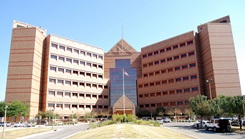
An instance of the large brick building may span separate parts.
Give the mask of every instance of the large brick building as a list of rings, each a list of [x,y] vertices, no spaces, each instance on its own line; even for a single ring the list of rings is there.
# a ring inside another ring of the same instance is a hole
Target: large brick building
[[[18,100],[28,103],[30,106],[29,118],[33,118],[39,111],[53,110],[64,118],[69,117],[70,114],[74,114],[83,115],[90,112],[94,112],[101,113],[111,111],[111,113],[136,113],[137,110],[146,109],[153,112],[158,107],[163,107],[167,109],[173,109],[178,108],[182,110],[188,107],[188,99],[201,94],[206,96],[211,99],[221,95],[226,95],[230,96],[241,95],[241,91],[235,52],[229,15],[216,20],[200,25],[197,32],[192,31],[143,47],[139,53],[127,42],[123,38],[117,43],[106,54],[103,49],[51,34],[46,37],[46,30],[41,28],[16,21],[14,21],[12,36],[9,65],[6,94],[6,102]]]

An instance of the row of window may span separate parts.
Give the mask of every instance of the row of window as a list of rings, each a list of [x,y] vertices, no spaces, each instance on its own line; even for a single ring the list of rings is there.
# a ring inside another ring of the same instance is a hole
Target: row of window
[[[191,93],[198,92],[198,87],[193,87],[189,88],[185,88],[174,90],[165,91],[159,92],[150,93],[142,94],[139,95],[139,98],[144,98],[153,97],[157,97],[167,95],[179,94],[186,93]]]
[[[79,70],[66,68],[62,67],[50,66],[50,71],[52,71],[60,73],[66,73],[72,75],[78,75],[97,78],[103,79],[103,75],[101,74],[94,73],[82,71]]]
[[[189,63],[191,64],[187,64],[179,66],[169,68],[160,70],[158,71],[148,73],[144,73],[143,76],[144,77],[152,76],[156,75],[154,76],[158,75],[168,73],[175,71],[178,71],[192,68],[196,67],[196,63]]]
[[[195,52],[194,51],[190,51],[192,52],[185,53],[171,57],[166,58],[152,62],[147,63],[143,64],[143,68],[148,67],[155,65],[159,65],[161,63],[162,64],[166,62],[166,61],[169,62],[173,60],[179,60],[181,57],[181,59],[195,55]]]
[[[166,48],[161,49],[156,51],[145,54],[142,55],[143,59],[144,58],[150,57],[154,55],[158,55],[160,53],[164,53],[164,52],[173,50],[186,46],[193,44],[193,40],[191,40],[186,42],[185,42],[171,46],[170,46]]]
[[[79,87],[77,86],[84,87],[95,88],[99,88],[103,89],[103,85],[95,83],[80,81],[76,81],[78,80],[74,81],[65,79],[57,79],[54,77],[50,77],[49,80],[49,82],[54,84],[61,85],[66,85],[71,86],[71,85],[75,86]],[[104,89],[108,89],[108,87],[106,86],[104,86]]]
[[[107,109],[110,107],[107,105],[99,105],[83,104],[71,104],[55,103],[48,103],[48,108],[51,109],[74,109],[72,110],[77,109]]]
[[[101,95],[89,93],[90,92],[84,93],[75,92],[63,91],[55,91],[51,90],[50,92],[49,90],[49,96],[58,97],[65,97],[72,98],[70,97],[75,98],[73,97],[78,98],[88,98],[92,99],[90,98],[101,99],[108,99],[108,95]]]
[[[79,55],[90,57],[96,58],[97,60],[97,58],[103,60],[103,56],[99,54],[94,53],[80,49],[75,48],[68,46],[63,45],[54,43],[52,43],[51,46],[51,48],[57,49],[63,51],[76,54]]]
[[[172,79],[165,80],[154,82],[142,84],[139,85],[139,88],[148,87],[157,86],[169,84],[173,83],[177,83],[179,82],[193,80],[197,79],[197,75],[191,75],[189,76],[179,77]]]
[[[142,104],[138,106],[141,108],[153,108],[162,107],[177,106],[189,105],[189,101],[187,100],[183,101],[169,102],[157,103],[147,104]]]
[[[64,62],[71,63],[83,66],[93,67],[96,68],[103,69],[103,65],[96,63],[91,62],[77,59],[73,59],[69,57],[62,56],[58,56],[54,54],[51,54],[51,59],[58,61],[57,60]]]

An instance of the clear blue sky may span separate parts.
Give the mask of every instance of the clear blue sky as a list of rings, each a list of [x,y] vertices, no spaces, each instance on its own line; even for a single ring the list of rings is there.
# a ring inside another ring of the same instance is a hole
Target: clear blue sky
[[[173,0],[169,1],[165,0],[82,0],[44,0],[40,1],[30,0],[0,0],[0,20],[0,63],[1,67],[0,74],[0,101],[5,99],[6,84],[10,45],[13,19],[47,29],[48,34],[54,34],[92,45],[103,49],[107,51],[122,38],[122,26],[123,24],[124,39],[138,51],[143,47],[151,44],[192,30],[196,31],[197,26],[203,23],[228,15],[230,15],[236,52],[237,56],[240,78],[243,94],[245,94],[245,65],[243,62],[245,55],[245,0]]]

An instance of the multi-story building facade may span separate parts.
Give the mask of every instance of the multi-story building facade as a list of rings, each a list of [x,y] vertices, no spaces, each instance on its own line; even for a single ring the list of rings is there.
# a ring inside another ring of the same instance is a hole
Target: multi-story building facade
[[[227,16],[198,26],[198,32],[191,31],[144,47],[138,52],[123,39],[117,43],[105,54],[103,49],[54,35],[50,35],[46,36],[46,30],[20,22],[14,22],[10,55],[8,76],[6,94],[6,102],[17,100],[23,101],[29,104],[31,108],[28,118],[34,117],[39,111],[53,110],[64,118],[68,117],[72,114],[83,115],[90,112],[96,112],[99,114],[105,111],[113,113],[136,113],[137,110],[144,109],[153,112],[159,107],[163,107],[167,109],[173,109],[178,108],[182,110],[188,107],[188,101],[190,97],[194,97],[198,95],[206,95],[210,100],[220,95],[226,95],[230,96],[241,95],[241,91],[231,28],[229,16]]]

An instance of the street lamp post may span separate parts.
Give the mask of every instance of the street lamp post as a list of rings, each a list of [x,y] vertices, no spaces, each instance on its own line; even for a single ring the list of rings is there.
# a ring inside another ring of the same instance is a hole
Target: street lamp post
[[[54,130],[54,109],[52,109],[52,130]]]
[[[212,99],[212,95],[211,86],[211,82],[214,80],[210,79],[205,81],[209,84],[209,91],[210,99]]]
[[[2,138],[5,138],[5,134],[6,122],[6,115],[8,106],[6,105],[4,108],[4,125],[3,129]]]

